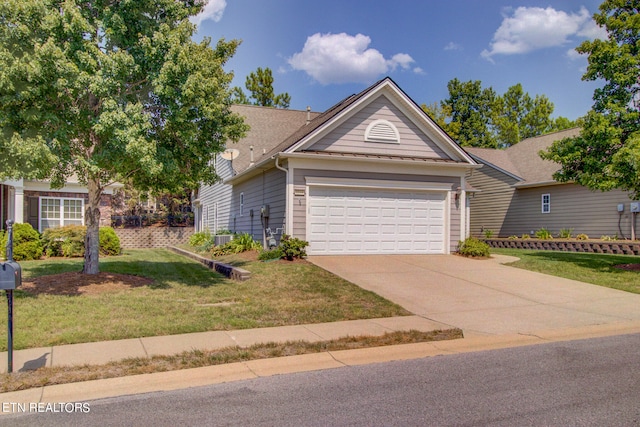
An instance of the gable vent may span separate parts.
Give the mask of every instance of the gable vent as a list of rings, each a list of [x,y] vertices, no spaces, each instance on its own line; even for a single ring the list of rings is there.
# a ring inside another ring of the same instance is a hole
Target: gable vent
[[[399,133],[396,127],[390,122],[386,120],[375,120],[366,128],[365,135],[365,141],[370,142],[393,143],[400,143]]]

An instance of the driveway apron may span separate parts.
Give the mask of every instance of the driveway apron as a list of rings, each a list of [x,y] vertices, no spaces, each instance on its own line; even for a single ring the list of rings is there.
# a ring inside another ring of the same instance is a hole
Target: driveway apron
[[[310,256],[309,261],[363,288],[374,292],[400,305],[415,314],[440,323],[447,327],[454,326],[463,329],[465,336],[507,334],[513,333],[528,334],[538,331],[640,321],[640,295],[519,269],[501,264],[510,258],[498,256],[488,260],[477,260],[451,255],[363,255],[359,256]]]

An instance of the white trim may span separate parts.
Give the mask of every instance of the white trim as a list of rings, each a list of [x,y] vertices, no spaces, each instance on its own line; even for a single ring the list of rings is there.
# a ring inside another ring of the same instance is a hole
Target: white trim
[[[385,190],[408,190],[413,191],[444,192],[451,191],[452,183],[423,182],[405,181],[374,180],[364,179],[351,179],[339,178],[319,177],[305,176],[306,186],[327,186],[338,187],[361,188],[367,188]]]
[[[545,194],[541,194],[541,213],[543,214],[547,214],[551,213],[551,208],[550,193],[543,193]],[[547,202],[545,202],[545,197],[547,197]],[[547,209],[546,211],[545,209],[545,205]]]
[[[60,208],[59,215],[60,215],[58,219],[59,223],[58,226],[60,227],[65,226],[64,209],[64,201],[81,201],[81,213],[80,217],[81,225],[85,224],[84,212],[85,208],[85,200],[81,198],[57,197],[51,196],[38,196],[38,231],[43,233],[42,220],[55,220],[56,218],[43,218],[42,211],[42,203],[43,199],[50,200],[60,200],[59,210]],[[76,219],[72,221],[78,221]]]
[[[244,192],[241,192],[239,196],[239,216],[242,217],[244,213]]]

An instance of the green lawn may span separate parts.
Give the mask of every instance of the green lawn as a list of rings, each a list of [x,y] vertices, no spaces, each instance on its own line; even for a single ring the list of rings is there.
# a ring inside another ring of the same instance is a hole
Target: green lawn
[[[562,277],[635,293],[640,293],[640,271],[629,271],[614,267],[623,264],[640,264],[640,257],[636,256],[604,254],[528,250],[491,248],[491,252],[495,254],[501,254],[519,257],[519,261],[509,264],[515,267]]]
[[[151,285],[95,295],[64,296],[43,294],[32,295],[23,290],[14,291],[14,348],[19,349],[64,344],[205,331],[238,329],[405,315],[410,314],[401,307],[306,262],[291,263],[247,261],[237,257],[229,260],[252,272],[252,278],[244,282],[231,281],[196,262],[163,249],[151,250],[128,250],[121,256],[100,258],[101,271],[146,276],[154,280]],[[81,270],[82,259],[50,259],[41,261],[21,262],[24,279],[56,273]],[[6,307],[0,310],[0,350],[6,350],[7,338]]]

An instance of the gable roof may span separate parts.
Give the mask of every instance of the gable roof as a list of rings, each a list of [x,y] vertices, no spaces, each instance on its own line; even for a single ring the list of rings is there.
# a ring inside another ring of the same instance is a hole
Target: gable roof
[[[526,139],[504,150],[469,147],[465,147],[467,151],[479,161],[521,181],[514,186],[531,186],[555,183],[552,175],[561,168],[557,163],[540,158],[539,152],[546,149],[554,142],[565,138],[579,135],[581,128],[573,128]]]
[[[391,90],[418,120],[428,124],[432,132],[438,139],[437,144],[441,144],[444,150],[453,158],[449,163],[463,163],[469,165],[477,165],[472,157],[454,141],[404,92],[388,77],[386,77],[357,94],[349,96],[322,113],[314,113],[305,111],[277,109],[272,107],[262,107],[242,105],[232,105],[232,110],[244,117],[251,128],[246,137],[234,144],[230,144],[227,148],[237,148],[241,155],[232,163],[237,177],[252,169],[261,167],[277,155],[295,152],[305,141],[330,127],[334,121],[345,115],[359,104],[366,101],[381,91]],[[254,162],[251,162],[250,147],[253,147]],[[428,159],[434,162],[442,163],[444,159]],[[414,159],[422,162],[426,159]]]

